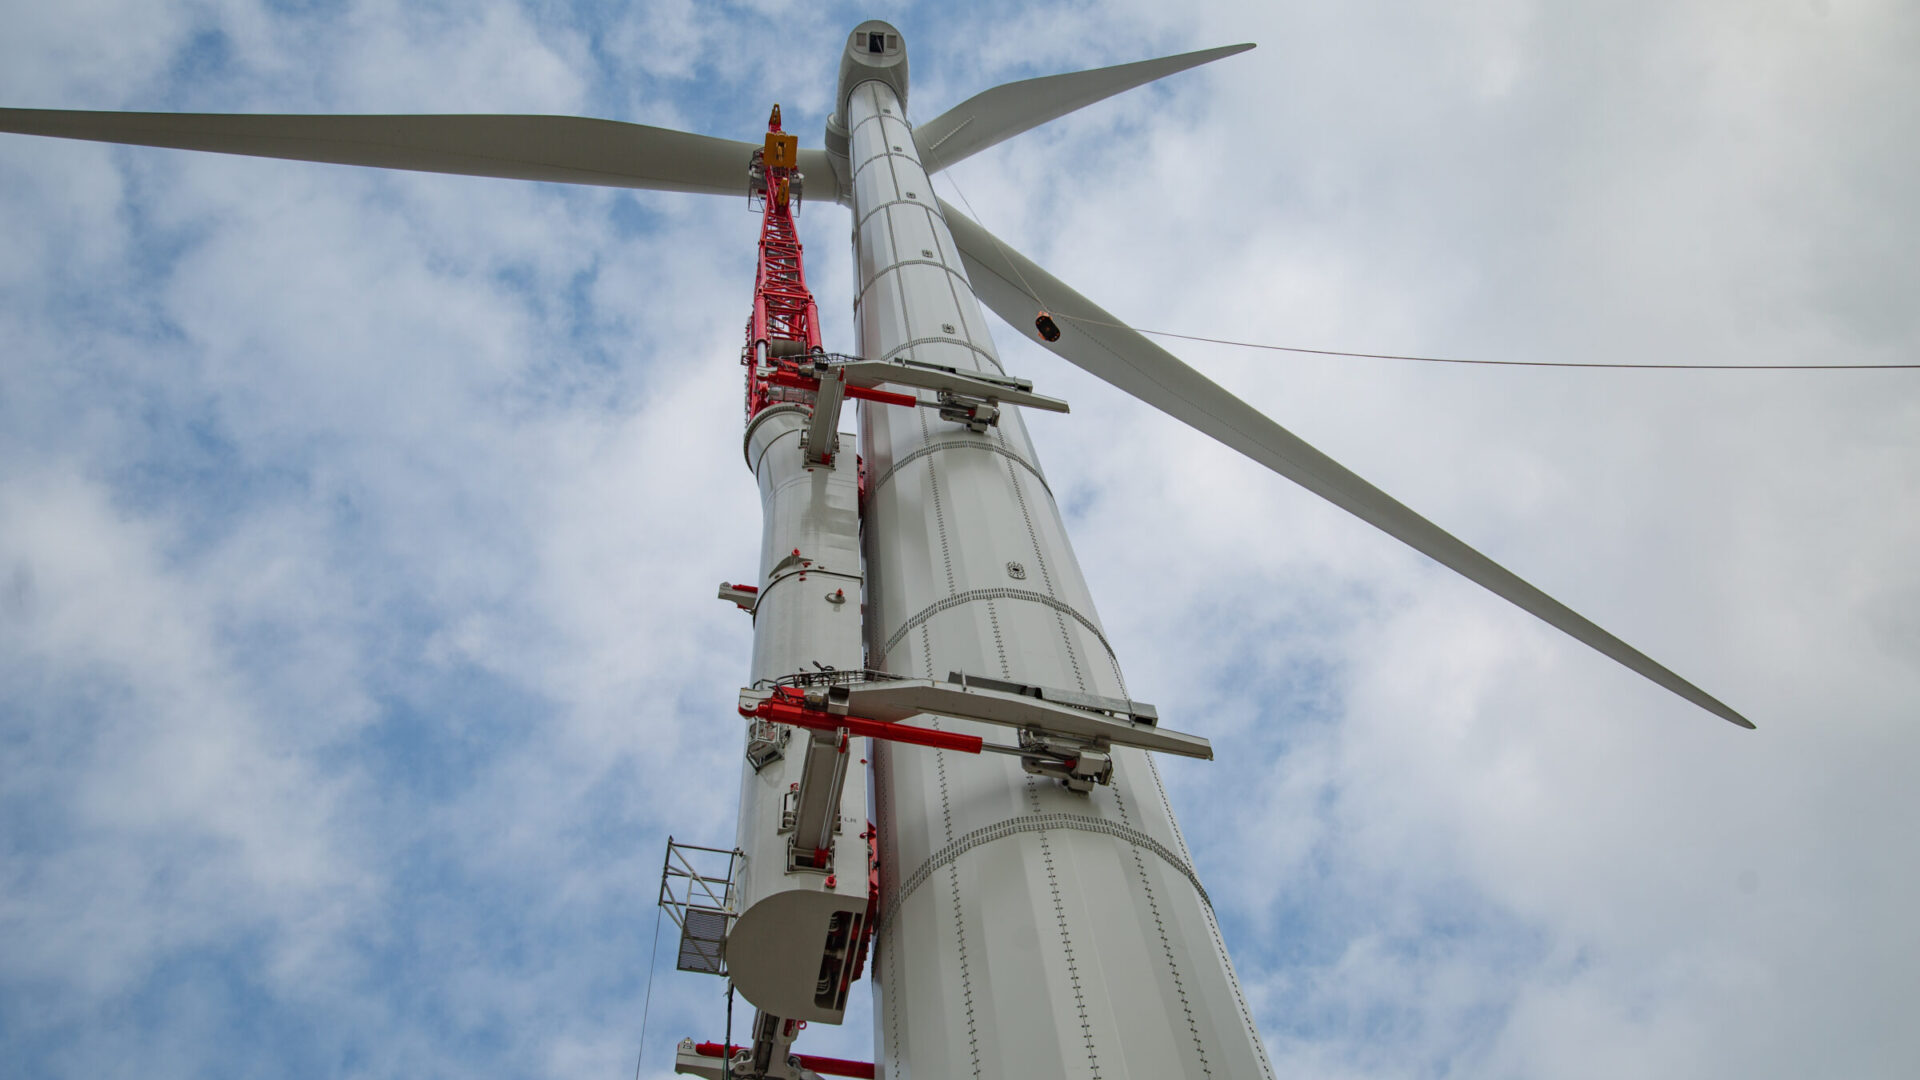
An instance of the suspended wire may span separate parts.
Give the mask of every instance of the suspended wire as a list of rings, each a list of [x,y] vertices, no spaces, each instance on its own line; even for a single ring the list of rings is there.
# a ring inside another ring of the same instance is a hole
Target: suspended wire
[[[939,175],[944,176],[975,222],[980,224],[981,229],[992,239],[1002,258],[1019,279],[1022,292],[1034,302],[1039,311],[1047,311],[1047,306],[1038,296],[1019,269],[1018,261],[1012,256],[994,233],[987,227],[979,214],[972,206],[959,185],[953,170],[949,169]]]
[[[1325,356],[1408,361],[1456,365],[1649,370],[1733,370],[1750,371],[1773,370],[1920,370],[1920,363],[1898,364],[1713,364],[1499,360],[1458,358],[1321,349],[1225,339],[1161,330],[1146,329],[1050,309],[1020,272],[1019,263],[990,229],[966,196],[951,168],[941,173],[969,213],[993,241],[1006,265],[1013,270],[1023,293],[1040,309],[1055,317],[1084,325],[1129,330],[1143,335],[1261,350]]]
[[[642,1025],[640,1031],[640,1044],[636,1062],[635,1080],[639,1080],[644,1057],[648,1016],[650,1008],[651,989],[657,967],[657,949],[660,931],[661,918],[664,908],[656,910],[656,924],[649,956],[649,970],[643,1006]]]
[[[726,998],[726,1015],[722,1045],[722,1080],[732,1080],[731,1064],[733,1056],[733,1046],[731,1039],[734,998],[734,985],[730,977],[727,981]]]
[[[1299,347],[1224,339],[1144,328],[1052,310],[1055,317],[1086,325],[1128,330],[1145,335],[1263,350],[1330,356],[1466,365],[1574,368],[1606,368],[1652,370],[1871,370],[1920,369],[1920,363],[1904,364],[1710,364],[1499,360],[1438,357],[1402,354],[1388,354]]]

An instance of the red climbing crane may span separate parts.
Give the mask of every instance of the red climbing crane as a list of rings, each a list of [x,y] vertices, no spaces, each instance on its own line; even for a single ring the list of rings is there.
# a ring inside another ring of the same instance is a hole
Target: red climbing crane
[[[821,340],[817,305],[806,285],[803,256],[793,217],[802,197],[803,179],[797,167],[798,137],[782,131],[779,105],[773,106],[763,146],[754,152],[749,172],[749,196],[764,210],[752,315],[747,327],[742,363],[747,369],[747,412],[749,421],[770,403],[788,401],[813,407],[821,383],[817,374],[810,373],[826,355]],[[846,397],[911,407],[919,404],[916,397],[848,384],[843,391]]]
[[[800,195],[797,137],[782,131],[779,106],[773,106],[763,147],[755,153],[750,169],[750,198],[759,202],[764,210],[752,315],[742,362],[749,368],[747,409],[750,418],[772,401],[787,399],[777,388],[814,389],[797,385],[801,360],[822,350],[817,307],[805,281],[802,249],[792,217]]]

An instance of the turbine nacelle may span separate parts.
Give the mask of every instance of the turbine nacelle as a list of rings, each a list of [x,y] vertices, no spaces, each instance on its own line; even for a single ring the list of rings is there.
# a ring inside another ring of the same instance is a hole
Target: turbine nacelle
[[[834,111],[826,123],[824,146],[845,188],[851,181],[849,165],[850,134],[844,122],[848,101],[855,88],[868,81],[881,81],[891,87],[905,109],[908,98],[908,58],[903,38],[897,28],[882,20],[869,20],[860,24],[850,33],[842,55]]]

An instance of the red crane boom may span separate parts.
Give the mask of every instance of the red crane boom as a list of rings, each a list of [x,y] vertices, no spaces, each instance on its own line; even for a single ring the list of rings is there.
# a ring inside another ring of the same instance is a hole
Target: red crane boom
[[[753,305],[742,362],[748,367],[747,407],[749,418],[774,401],[788,399],[781,389],[813,389],[801,383],[800,361],[822,351],[817,306],[805,282],[803,251],[792,219],[800,189],[797,137],[782,131],[779,106],[772,109],[763,148],[756,152],[751,169],[751,196],[763,202],[763,220]]]

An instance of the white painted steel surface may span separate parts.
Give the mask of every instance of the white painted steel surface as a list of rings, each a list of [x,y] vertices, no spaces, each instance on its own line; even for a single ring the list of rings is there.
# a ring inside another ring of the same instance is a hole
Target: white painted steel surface
[[[1116,749],[1114,783],[1085,796],[1024,772],[1012,759],[875,743],[875,805],[880,826],[884,905],[875,953],[877,1065],[892,1080],[974,1077],[1255,1077],[1272,1075],[1154,766],[1140,750]],[[1017,409],[1008,407],[999,426],[979,435],[923,411],[862,404],[862,444],[871,480],[866,517],[868,662],[896,673],[941,679],[956,670],[1125,698],[1126,690]],[[1001,366],[891,85],[869,80],[851,89],[842,121],[850,134],[860,352],[869,359],[909,358],[1000,374]],[[928,725],[991,736],[991,727],[932,718]]]
[[[976,675],[963,682],[923,679],[899,679],[833,689],[828,711],[890,723],[912,720],[929,713],[1001,727],[1000,743],[1008,742],[1009,729],[1098,750],[1096,742],[1211,760],[1212,747],[1204,738],[1166,729],[1154,724],[996,687],[984,686]],[[1124,704],[1121,700],[1087,696],[1087,700]]]
[[[852,468],[806,468],[799,443],[809,414],[796,405],[776,405],[763,410],[747,428],[746,457],[758,480],[763,508],[763,540],[751,672],[756,683],[823,666],[850,670],[862,667],[861,589],[857,479]],[[840,802],[841,830],[835,845],[834,887],[823,872],[786,870],[789,833],[780,832],[783,803],[800,778],[809,735],[795,732],[782,758],[757,771],[743,760],[737,845],[746,856],[736,878],[741,913],[727,937],[726,956],[730,974],[742,995],[760,1010],[783,1017],[839,1023],[845,1007],[822,1007],[813,996],[832,915],[863,916],[867,905],[866,784],[856,739]]]

